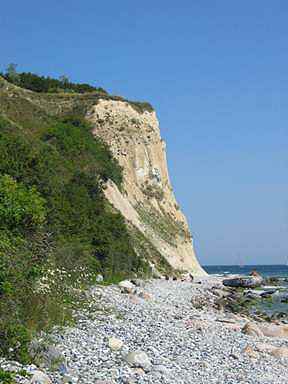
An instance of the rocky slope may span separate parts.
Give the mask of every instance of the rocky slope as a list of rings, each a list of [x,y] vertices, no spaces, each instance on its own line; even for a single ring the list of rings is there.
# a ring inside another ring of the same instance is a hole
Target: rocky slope
[[[146,237],[174,269],[191,271],[195,274],[205,274],[197,261],[193,247],[193,240],[185,217],[179,208],[172,189],[167,168],[165,142],[161,139],[159,125],[155,111],[151,110],[139,110],[127,102],[118,100],[101,100],[89,110],[88,117],[94,128],[93,133],[102,137],[108,144],[124,170],[124,187],[121,193],[113,183],[108,183],[106,191],[106,197],[124,216],[134,226],[143,233]]]

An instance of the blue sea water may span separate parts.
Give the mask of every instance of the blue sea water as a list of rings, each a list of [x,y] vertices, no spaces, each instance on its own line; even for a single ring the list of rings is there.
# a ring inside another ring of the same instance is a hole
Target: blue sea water
[[[208,274],[219,274],[221,275],[232,274],[249,275],[254,269],[264,277],[288,277],[288,265],[247,265],[243,266],[235,265],[210,265],[202,267],[207,271]]]
[[[216,265],[211,266],[205,266],[203,267],[209,274],[226,275],[230,274],[249,275],[254,269],[264,277],[277,277],[281,279],[277,284],[282,291],[282,294],[284,289],[287,293],[288,281],[288,265],[248,265],[244,266],[230,265]],[[281,319],[288,324],[288,305],[287,301],[283,302],[282,303],[281,298],[277,293],[274,295],[272,295],[272,301],[268,301],[264,299],[258,302],[256,306],[251,308],[251,311],[258,310],[265,313],[271,317],[278,313],[286,314],[286,318]]]

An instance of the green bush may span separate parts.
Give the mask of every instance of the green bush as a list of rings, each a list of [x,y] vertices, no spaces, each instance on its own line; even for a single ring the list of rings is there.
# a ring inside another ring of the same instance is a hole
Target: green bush
[[[82,287],[91,282],[96,274],[101,272],[108,281],[123,278],[134,272],[143,271],[143,260],[135,254],[124,218],[112,208],[104,197],[103,183],[110,178],[121,188],[122,178],[122,169],[112,155],[108,147],[99,139],[92,136],[90,127],[80,116],[71,116],[60,119],[45,120],[45,125],[38,118],[34,126],[20,127],[21,118],[17,118],[17,125],[1,116],[0,121],[0,354],[25,362],[29,360],[27,349],[31,336],[40,329],[47,329],[56,324],[64,324],[71,319],[72,309],[75,305],[75,292],[70,289]],[[61,271],[52,275],[52,271]]]
[[[30,362],[30,358],[28,348],[29,350],[29,345],[31,338],[28,330],[25,326],[18,324],[11,323],[6,325],[5,329],[0,329],[0,349],[2,353],[10,359],[21,361],[22,363],[26,364]]]
[[[7,72],[0,75],[8,81],[20,87],[31,90],[35,92],[48,92],[55,93],[59,92],[78,93],[99,92],[105,95],[107,92],[103,88],[99,87],[95,87],[85,83],[79,84],[70,82],[68,78],[64,76],[58,79],[42,76],[28,72],[17,73],[15,68],[12,72],[7,70]]]
[[[0,383],[5,384],[13,384],[15,383],[14,376],[15,378],[15,373],[8,371],[6,371],[0,368]]]
[[[105,143],[91,134],[91,126],[82,118],[83,112],[82,100],[90,96],[68,97],[76,100],[79,107],[71,109],[76,115],[55,117],[45,103],[51,102],[56,104],[64,95],[37,95],[18,89],[10,93],[6,83],[0,81],[0,302],[0,355],[26,362],[30,359],[27,348],[32,336],[41,329],[49,329],[56,324],[62,325],[72,321],[72,311],[78,304],[77,292],[95,280],[96,273],[102,273],[106,281],[117,281],[135,273],[145,273],[147,266],[143,260],[146,246],[139,257],[134,250],[135,246],[124,219],[105,199],[103,188],[107,180],[112,180],[121,188],[123,178],[122,169]],[[41,77],[31,74],[19,74],[12,68],[4,77],[13,84],[39,92],[100,92],[104,91],[85,84],[72,84],[66,77],[59,80]],[[135,108],[142,110],[143,104],[134,104]]]
[[[4,175],[0,177],[0,227],[4,228],[15,229],[19,227],[25,228],[25,229],[34,227],[43,224],[45,219],[45,201],[36,190],[35,188],[28,188],[21,183],[17,183],[10,175]]]

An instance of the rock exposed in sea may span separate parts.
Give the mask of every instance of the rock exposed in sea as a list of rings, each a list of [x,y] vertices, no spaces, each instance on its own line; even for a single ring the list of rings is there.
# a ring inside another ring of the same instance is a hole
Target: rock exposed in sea
[[[223,285],[228,287],[232,287],[239,288],[237,287],[246,288],[253,288],[260,287],[263,282],[263,278],[259,275],[260,276],[251,275],[253,276],[241,277],[241,276],[223,280]]]

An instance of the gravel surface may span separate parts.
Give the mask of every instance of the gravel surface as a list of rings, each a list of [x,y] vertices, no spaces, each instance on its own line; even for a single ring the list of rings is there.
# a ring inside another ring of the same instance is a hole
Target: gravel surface
[[[214,296],[212,287],[222,286],[219,279],[207,278],[195,283],[185,282],[156,280],[146,284],[144,288],[138,290],[147,292],[145,300],[137,295],[122,294],[117,286],[96,287],[91,290],[90,309],[78,315],[78,322],[76,327],[68,330],[57,338],[61,348],[80,383],[125,383],[223,383],[228,384],[249,383],[276,384],[288,383],[288,359],[278,359],[266,353],[258,353],[252,358],[242,350],[249,345],[254,351],[259,342],[277,346],[288,346],[287,340],[258,338],[241,334],[241,328],[247,321],[243,318],[230,314],[221,313],[213,309]],[[142,351],[150,361],[142,368],[130,366],[127,362],[127,352]],[[108,342],[111,337],[119,339],[125,344],[119,351],[112,351]],[[192,305],[191,299],[196,307]]]
[[[58,348],[66,358],[68,371],[64,377],[57,373],[49,373],[54,384],[66,382],[91,384],[134,383],[186,383],[265,384],[281,384],[288,383],[288,358],[276,358],[265,352],[257,352],[257,345],[288,346],[287,339],[272,339],[244,335],[241,330],[247,319],[232,314],[220,312],[212,307],[216,297],[213,293],[222,288],[221,280],[209,277],[192,283],[188,282],[156,280],[147,283],[134,294],[121,293],[119,287],[115,286],[104,287],[100,286],[94,287],[89,293],[89,307],[77,313],[77,324],[72,328],[54,331],[53,337]],[[253,357],[243,350],[250,346]]]

